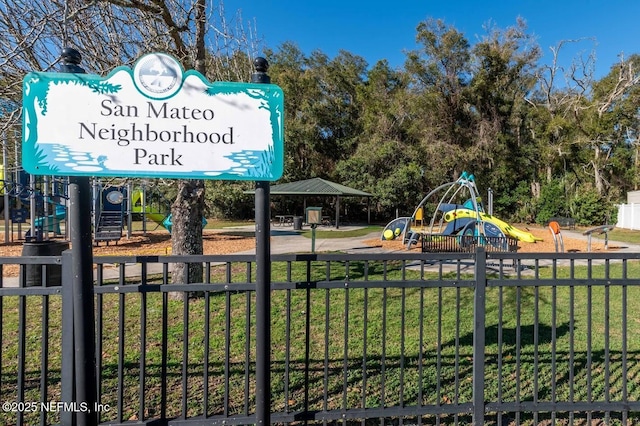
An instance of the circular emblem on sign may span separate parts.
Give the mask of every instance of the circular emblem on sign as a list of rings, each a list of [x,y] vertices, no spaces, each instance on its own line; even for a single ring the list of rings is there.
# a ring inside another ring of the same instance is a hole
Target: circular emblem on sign
[[[168,55],[160,53],[154,53],[142,57],[136,64],[134,71],[134,79],[140,91],[146,95],[153,98],[166,98],[171,96],[179,90],[182,79],[182,69],[179,63],[175,59]]]

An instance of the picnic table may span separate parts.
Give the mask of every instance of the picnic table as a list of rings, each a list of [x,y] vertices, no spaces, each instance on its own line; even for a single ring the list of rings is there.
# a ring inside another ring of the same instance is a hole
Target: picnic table
[[[289,226],[293,225],[293,221],[294,215],[276,215],[275,217],[274,226]]]
[[[575,219],[571,218],[563,217],[551,217],[547,223],[547,225],[552,222],[557,222],[561,227],[573,230],[576,228],[576,223]]]

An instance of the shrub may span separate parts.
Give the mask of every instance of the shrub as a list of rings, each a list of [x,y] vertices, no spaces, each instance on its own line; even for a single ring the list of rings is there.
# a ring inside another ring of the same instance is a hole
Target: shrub
[[[616,207],[607,202],[605,198],[599,195],[592,185],[583,185],[577,189],[570,202],[570,209],[578,225],[587,226],[606,224],[616,212]]]
[[[568,212],[566,196],[565,190],[563,182],[557,179],[555,179],[550,182],[542,186],[540,197],[536,202],[537,207],[536,222],[539,224],[546,224],[552,217],[561,216],[569,216]]]

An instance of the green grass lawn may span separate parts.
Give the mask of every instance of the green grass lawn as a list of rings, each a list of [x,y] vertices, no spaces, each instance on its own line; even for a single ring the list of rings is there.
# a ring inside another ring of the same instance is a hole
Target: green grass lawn
[[[253,225],[255,221],[235,221],[212,219],[208,219],[204,229],[222,229],[226,227],[240,226]],[[138,232],[143,230],[143,224],[142,220],[132,221],[132,232]],[[146,226],[147,231],[158,229],[162,230],[165,228],[160,225],[152,221],[148,220]],[[127,225],[125,222],[125,226]]]
[[[384,227],[373,225],[368,225],[356,229],[342,230],[327,230],[322,227],[317,227],[315,235],[317,239],[341,238],[355,238],[364,236],[376,232],[381,233]],[[304,230],[300,234],[310,239],[312,236],[312,230],[305,226]]]
[[[272,395],[274,411],[301,410],[307,402],[312,410],[423,404],[443,404],[470,402],[473,346],[473,288],[452,286],[470,277],[447,274],[442,278],[447,286],[439,287],[436,274],[423,277],[434,284],[423,288],[357,288],[364,280],[364,264],[353,262],[330,271],[331,282],[342,283],[349,275],[350,288],[275,290],[272,296]],[[160,398],[165,391],[169,417],[181,415],[181,403],[186,402],[188,416],[202,415],[204,388],[207,383],[209,414],[240,414],[253,408],[255,391],[253,361],[247,362],[245,353],[255,354],[255,302],[253,293],[238,291],[188,299],[187,303],[155,293],[111,294],[97,297],[100,323],[101,401],[112,407],[101,420],[116,420],[118,400],[123,401],[122,419],[135,419],[140,410],[139,399],[142,352],[145,359],[145,414],[157,417]],[[640,331],[637,314],[640,310],[640,288],[571,286],[488,288],[486,300],[486,400],[522,401],[561,399],[619,400],[625,392],[637,399],[640,389]],[[0,355],[0,393],[3,401],[16,400],[19,351],[18,317],[25,314],[25,401],[40,401],[42,366],[41,340],[48,339],[47,400],[60,400],[60,297],[3,297],[2,301],[2,351]],[[306,282],[307,270],[300,264],[273,263],[273,282]],[[403,279],[398,263],[371,263],[367,271],[369,280],[385,278],[391,282]],[[233,283],[245,283],[247,272],[244,263],[214,270],[214,282],[224,283],[230,270]],[[314,261],[309,279],[313,282],[327,279],[326,263]],[[590,272],[578,266],[573,276],[578,281],[587,276],[604,276],[604,269],[596,266]],[[640,266],[629,263],[625,274],[640,277]],[[420,280],[418,271],[405,271],[405,280]],[[611,265],[609,276],[621,276],[620,265]],[[11,424],[11,416],[0,412],[0,424]],[[168,364],[165,378],[160,374],[164,355]],[[52,315],[48,323],[41,322],[44,308]],[[118,383],[118,368],[124,369],[122,388]],[[305,378],[310,382],[310,395],[304,395]],[[549,271],[543,268],[539,278],[549,278]],[[32,414],[27,424],[35,423],[37,414]],[[142,329],[146,328],[145,340],[141,343]],[[621,374],[625,362],[629,373]]]
[[[342,230],[343,229],[335,230],[333,229],[329,230],[323,226],[316,227],[316,238],[352,238],[367,235],[373,232],[382,232],[383,227],[378,225],[364,225],[358,229]],[[213,219],[207,219],[207,223],[204,229],[217,229],[217,230],[234,227],[249,226],[254,226],[255,221],[236,221]],[[304,236],[310,238],[312,233],[310,226],[305,225],[299,233]],[[136,221],[132,223],[132,230],[136,232],[143,230],[142,222]],[[152,229],[157,226],[152,222],[147,223],[147,231]],[[277,230],[282,228],[272,226],[272,230]],[[290,225],[287,229],[293,229]]]
[[[640,244],[640,231],[617,228],[615,228],[607,234],[610,240],[618,241],[623,242],[635,244]],[[594,235],[594,238],[603,239],[605,237],[601,234],[597,234],[599,235]]]

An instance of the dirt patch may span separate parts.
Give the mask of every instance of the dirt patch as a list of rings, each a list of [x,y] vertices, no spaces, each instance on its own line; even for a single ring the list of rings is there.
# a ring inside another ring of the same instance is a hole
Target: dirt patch
[[[520,242],[518,245],[518,252],[524,253],[531,252],[556,252],[554,241],[551,232],[548,228],[523,227],[519,229],[527,230],[537,238],[543,239],[533,243]],[[588,244],[587,240],[571,238],[563,235],[561,230],[560,234],[564,243],[565,252],[588,252]],[[592,238],[591,243],[591,252],[601,252],[605,251],[604,242],[596,238]],[[609,245],[607,251],[619,249],[620,247]]]
[[[124,237],[119,242],[111,242],[107,245],[104,241],[97,246],[94,246],[93,251],[94,256],[115,255],[171,255],[171,235],[166,231],[152,231],[145,234],[138,233],[130,238]],[[255,239],[253,233],[231,232],[220,230],[206,230],[203,236],[203,254],[226,254],[249,250],[255,247]],[[23,241],[0,245],[0,256],[22,256]]]
[[[94,256],[113,255],[168,255],[172,254],[171,243],[171,235],[166,231],[149,232],[145,235],[134,235],[130,238],[123,238],[116,244],[111,243],[107,246],[104,242],[94,248]],[[234,253],[249,250],[255,247],[255,239],[252,234],[239,232],[227,232],[219,230],[206,230],[203,235],[203,254],[213,255]]]
[[[123,256],[146,255],[168,255],[172,254],[171,245],[171,235],[166,231],[152,231],[143,235],[139,233],[129,238],[123,237],[120,241],[107,244],[103,242],[93,248],[93,256]],[[222,230],[205,230],[203,237],[203,254],[215,255],[241,252],[255,248],[255,240],[253,233],[229,232]],[[7,257],[21,257],[23,248],[23,241],[0,245],[0,256]],[[19,269],[18,265],[4,265],[3,270],[3,276],[17,276]]]

